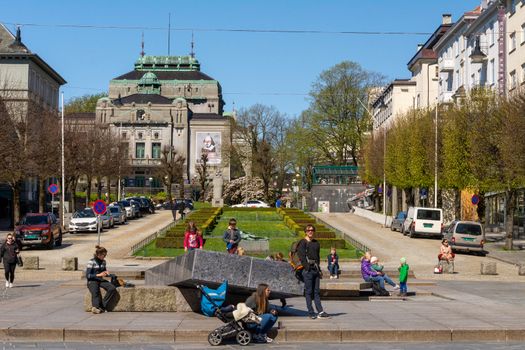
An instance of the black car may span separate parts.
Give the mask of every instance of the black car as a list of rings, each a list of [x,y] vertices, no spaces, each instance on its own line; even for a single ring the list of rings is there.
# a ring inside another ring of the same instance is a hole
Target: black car
[[[162,204],[162,208],[165,209],[174,209],[172,208],[178,209],[180,208],[180,204],[184,202],[185,208],[190,208],[188,209],[192,210],[194,209],[194,205],[192,200],[190,199],[175,199],[173,200],[174,204],[173,205],[168,201],[167,201]]]

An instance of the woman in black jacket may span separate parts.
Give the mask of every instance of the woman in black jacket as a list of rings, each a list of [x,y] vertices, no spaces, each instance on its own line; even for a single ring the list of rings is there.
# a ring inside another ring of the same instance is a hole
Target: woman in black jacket
[[[108,304],[116,293],[116,287],[110,282],[103,278],[110,275],[106,268],[106,263],[105,258],[107,255],[107,250],[103,247],[97,245],[94,257],[88,262],[86,270],[87,286],[92,296],[92,313],[97,314],[107,311]],[[102,301],[100,288],[106,289],[106,295]]]
[[[14,236],[11,233],[7,235],[6,240],[2,245],[0,249],[0,258],[3,262],[6,282],[5,283],[6,288],[12,288],[13,286],[18,255],[20,251],[20,247],[19,242],[16,241]]]

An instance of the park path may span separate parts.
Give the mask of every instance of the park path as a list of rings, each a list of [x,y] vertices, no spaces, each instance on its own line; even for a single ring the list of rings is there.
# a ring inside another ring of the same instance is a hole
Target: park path
[[[456,274],[446,274],[436,275],[432,272],[437,262],[437,256],[439,252],[441,241],[436,239],[417,238],[413,239],[391,230],[369,220],[351,213],[312,213],[317,217],[369,247],[374,255],[379,257],[387,267],[396,268],[401,257],[406,257],[408,263],[418,278],[446,280],[481,280],[485,281],[504,280],[510,281],[521,280],[525,281],[525,277],[518,275],[518,269],[515,265],[499,261],[497,262],[498,276],[480,276],[480,262],[485,261],[495,261],[488,256],[484,257],[467,254],[456,254],[455,265]]]

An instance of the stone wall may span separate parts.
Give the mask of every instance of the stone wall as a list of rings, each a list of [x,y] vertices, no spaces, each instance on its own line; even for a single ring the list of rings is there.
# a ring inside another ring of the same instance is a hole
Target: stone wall
[[[348,199],[358,193],[363,191],[367,188],[362,184],[340,185],[324,185],[320,184],[318,185],[313,185],[311,191],[311,196],[307,210],[315,212],[319,211],[319,201],[329,201],[330,205],[330,212],[349,212],[349,208],[347,202]]]

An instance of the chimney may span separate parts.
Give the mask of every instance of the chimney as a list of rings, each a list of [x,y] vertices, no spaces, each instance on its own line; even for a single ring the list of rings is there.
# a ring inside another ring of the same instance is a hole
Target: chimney
[[[452,15],[450,14],[443,14],[442,17],[442,25],[451,24],[452,22]]]

